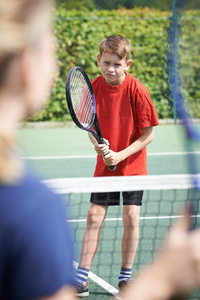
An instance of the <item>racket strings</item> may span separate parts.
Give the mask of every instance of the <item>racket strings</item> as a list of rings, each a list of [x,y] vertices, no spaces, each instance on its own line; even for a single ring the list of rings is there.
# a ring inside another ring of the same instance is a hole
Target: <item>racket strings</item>
[[[86,81],[84,77],[80,71],[76,70],[71,78],[70,87],[71,98],[74,111],[78,119],[82,126],[86,128],[91,126],[94,120],[94,109],[92,103],[92,95],[89,89]]]

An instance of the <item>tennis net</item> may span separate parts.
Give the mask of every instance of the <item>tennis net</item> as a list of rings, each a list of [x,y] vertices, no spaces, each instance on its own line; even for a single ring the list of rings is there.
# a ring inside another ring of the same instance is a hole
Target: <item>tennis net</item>
[[[200,191],[195,190],[192,184],[194,175],[165,175],[153,176],[147,176],[111,177],[85,178],[70,178],[46,180],[45,183],[57,193],[63,194],[66,205],[66,209],[70,211],[70,223],[76,251],[76,257],[75,268],[79,260],[80,252],[84,230],[86,225],[87,213],[90,206],[90,192],[97,192],[127,191],[136,190],[144,190],[143,201],[140,216],[140,234],[138,247],[133,266],[133,277],[145,265],[152,261],[155,254],[161,246],[168,230],[174,220],[182,217],[181,212],[185,206],[191,201],[197,204],[196,209],[196,214],[192,218],[197,227],[199,222],[199,209],[198,204],[200,196]],[[92,264],[90,275],[91,280],[96,282],[111,294],[117,294],[117,280],[121,266],[121,243],[123,231],[122,215],[123,207],[122,203],[118,206],[110,206],[102,228],[99,247]],[[101,299],[96,296],[95,299]]]

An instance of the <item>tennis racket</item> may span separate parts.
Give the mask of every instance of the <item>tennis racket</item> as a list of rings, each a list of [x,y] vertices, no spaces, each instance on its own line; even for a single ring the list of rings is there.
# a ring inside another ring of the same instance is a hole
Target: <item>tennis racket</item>
[[[190,229],[192,230],[199,226],[198,218],[199,210],[200,186],[198,167],[199,158],[197,153],[196,148],[200,142],[200,126],[194,123],[194,119],[199,117],[199,111],[198,107],[199,103],[199,86],[195,72],[200,69],[199,61],[195,52],[200,50],[200,46],[198,32],[199,25],[198,27],[195,20],[190,14],[193,5],[192,0],[173,0],[173,13],[168,33],[167,66],[168,77],[173,100],[174,114],[174,121],[179,118],[183,126],[185,133],[184,141],[188,166],[188,170],[191,175],[191,181],[193,188],[188,191],[187,201],[190,207],[191,219]],[[182,295],[174,295],[171,300],[182,300],[189,299],[189,295]],[[198,11],[196,9],[195,15],[197,20]]]
[[[106,144],[102,136],[97,116],[96,109],[95,98],[92,86],[90,81],[85,71],[80,67],[76,66],[71,69],[67,77],[66,86],[66,97],[69,110],[72,118],[75,123],[79,128],[91,133],[99,144]],[[115,170],[117,165],[108,166],[110,170]],[[95,131],[92,129],[95,128]]]
[[[200,11],[196,9],[192,0],[173,0],[173,14],[169,30],[168,44],[167,67],[168,75],[173,99],[175,120],[176,120],[176,117],[180,119],[185,132],[185,145],[187,156],[188,168],[189,172],[192,176],[192,181],[193,189],[192,189],[188,199],[190,206],[192,219],[191,220],[191,229],[193,229],[200,226],[197,216],[199,212],[200,179],[199,175],[200,161],[198,154],[200,145],[200,124],[196,123],[196,121],[200,116],[200,101],[199,97],[200,93],[199,86],[199,76],[195,75],[200,73],[200,69],[199,53],[200,51],[200,35],[198,29],[200,24],[199,19],[200,15]],[[194,16],[190,14],[192,8]]]

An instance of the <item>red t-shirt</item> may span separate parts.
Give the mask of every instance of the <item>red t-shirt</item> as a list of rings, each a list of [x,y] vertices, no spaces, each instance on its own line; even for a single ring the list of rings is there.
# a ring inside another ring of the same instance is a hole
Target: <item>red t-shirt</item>
[[[152,101],[148,92],[144,85],[131,75],[126,72],[126,77],[122,84],[115,86],[111,86],[107,84],[102,75],[93,80],[92,84],[95,96],[97,110],[97,114],[101,131],[103,137],[109,141],[111,150],[118,152],[126,148],[141,136],[142,132],[141,129],[145,127],[155,126],[159,124],[156,111]],[[103,161],[102,156],[97,155],[97,162],[94,177],[103,176],[118,176],[141,175],[147,175],[147,158],[146,147],[119,163],[114,171],[110,171]]]

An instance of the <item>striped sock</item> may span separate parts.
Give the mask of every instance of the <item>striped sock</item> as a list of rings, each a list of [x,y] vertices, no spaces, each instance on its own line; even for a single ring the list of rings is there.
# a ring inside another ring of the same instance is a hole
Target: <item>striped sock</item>
[[[118,282],[120,282],[124,280],[127,280],[131,278],[132,268],[130,269],[125,268],[121,267],[121,271],[119,276],[118,278]]]
[[[76,282],[82,285],[85,285],[87,281],[89,271],[90,270],[85,268],[79,267],[77,269],[76,277],[75,275]]]

